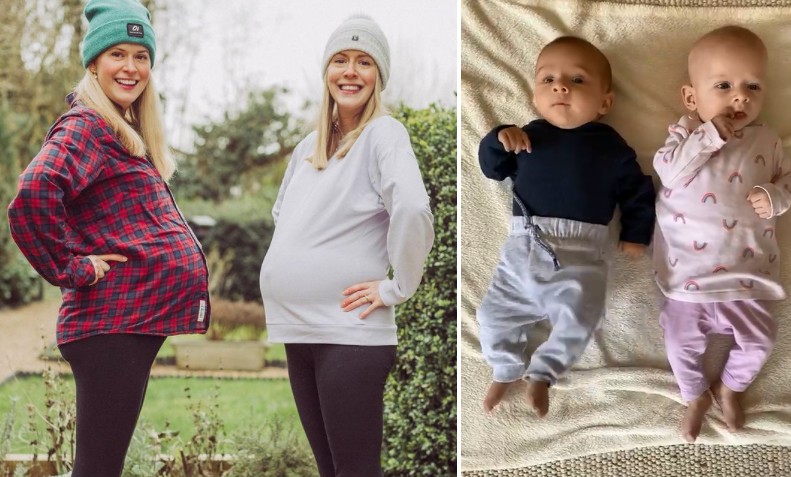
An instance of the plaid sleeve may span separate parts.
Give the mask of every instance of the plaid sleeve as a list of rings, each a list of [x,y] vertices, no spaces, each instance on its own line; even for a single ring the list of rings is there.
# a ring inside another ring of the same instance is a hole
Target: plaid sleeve
[[[75,288],[89,285],[96,279],[92,262],[86,257],[73,254],[66,239],[67,209],[69,202],[73,200],[101,174],[103,165],[101,145],[93,133],[96,127],[86,116],[68,115],[63,117],[52,127],[42,148],[19,178],[18,193],[8,208],[8,217],[12,236],[22,252],[38,273],[53,285],[66,288]]]

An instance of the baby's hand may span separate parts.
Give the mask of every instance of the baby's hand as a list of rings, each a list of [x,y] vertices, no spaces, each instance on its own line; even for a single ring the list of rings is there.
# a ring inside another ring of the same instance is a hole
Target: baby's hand
[[[619,242],[619,250],[625,254],[631,259],[638,259],[645,253],[646,245],[628,242]]]
[[[498,132],[498,139],[501,143],[507,152],[511,152],[518,153],[522,151],[532,152],[529,139],[526,133],[520,128],[513,126],[504,129]]]
[[[746,199],[751,202],[755,212],[760,218],[769,219],[772,215],[772,204],[766,191],[760,188],[753,188]]]
[[[711,120],[722,140],[727,141],[733,137],[734,133],[734,129],[733,122],[734,112],[732,108],[728,107],[725,111],[712,118]]]

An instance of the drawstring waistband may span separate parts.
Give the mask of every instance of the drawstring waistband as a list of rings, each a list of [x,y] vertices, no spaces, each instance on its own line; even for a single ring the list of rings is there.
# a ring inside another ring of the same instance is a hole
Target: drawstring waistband
[[[514,199],[521,209],[524,219],[524,226],[527,230],[529,239],[533,240],[535,243],[551,257],[553,262],[555,271],[560,270],[560,263],[553,249],[541,238],[540,234],[541,230],[539,226],[533,223],[533,218],[528,212],[526,207],[520,199],[514,189],[513,194]]]

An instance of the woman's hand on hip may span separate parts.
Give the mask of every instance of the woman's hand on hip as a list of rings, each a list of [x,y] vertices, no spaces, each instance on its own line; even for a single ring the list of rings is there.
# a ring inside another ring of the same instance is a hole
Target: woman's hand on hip
[[[373,311],[378,308],[385,306],[382,301],[378,292],[380,281],[373,281],[369,282],[365,282],[353,285],[343,291],[343,295],[347,297],[341,303],[342,309],[347,312],[355,309],[361,306],[367,305],[368,307],[360,314],[360,319],[364,319]]]
[[[89,255],[88,257],[91,261],[94,267],[95,273],[95,279],[89,286],[96,284],[100,279],[104,278],[105,274],[111,268],[108,262],[110,261],[127,262],[127,257],[117,254],[107,254],[105,255]]]

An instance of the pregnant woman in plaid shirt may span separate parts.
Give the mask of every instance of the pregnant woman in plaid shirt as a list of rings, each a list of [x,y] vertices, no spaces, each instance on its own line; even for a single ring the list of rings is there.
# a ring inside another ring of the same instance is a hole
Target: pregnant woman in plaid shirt
[[[30,263],[48,282],[62,289],[63,302],[58,316],[57,339],[60,350],[73,369],[77,395],[76,453],[72,477],[120,477],[124,460],[144,398],[151,366],[166,336],[183,333],[205,333],[210,319],[206,263],[199,244],[179,211],[165,182],[173,173],[176,165],[169,155],[163,137],[158,98],[150,77],[157,49],[147,9],[136,0],[88,0],[84,13],[90,23],[81,54],[86,73],[68,99],[71,108],[50,129],[41,150],[19,178],[19,193],[7,209],[12,236]]]

